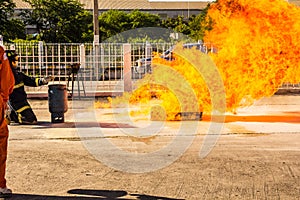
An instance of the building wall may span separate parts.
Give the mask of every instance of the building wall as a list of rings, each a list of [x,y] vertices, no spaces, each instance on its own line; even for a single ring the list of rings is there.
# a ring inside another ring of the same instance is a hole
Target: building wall
[[[178,13],[177,15],[183,12],[188,16],[188,12],[191,11],[195,12],[196,11],[200,12],[203,9],[208,5],[209,1],[205,2],[190,2],[187,0],[184,2],[150,2],[147,0],[110,0],[102,1],[98,0],[98,6],[99,12],[101,12],[113,9],[118,10],[124,10],[128,11],[133,10],[139,10],[152,13],[156,13],[159,10],[163,12],[169,14],[170,12],[170,17],[174,17],[174,13]],[[16,9],[20,10],[21,9],[31,9],[30,4],[26,3],[21,0],[13,0],[16,4]],[[80,3],[82,3],[84,8],[88,10],[93,10],[94,7],[93,0],[79,0]]]

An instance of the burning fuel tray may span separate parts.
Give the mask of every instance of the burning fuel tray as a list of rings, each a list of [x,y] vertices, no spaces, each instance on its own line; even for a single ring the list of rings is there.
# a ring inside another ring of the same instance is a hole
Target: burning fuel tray
[[[201,121],[203,112],[186,112],[170,113],[166,114],[164,110],[160,107],[158,106],[156,106],[152,108],[151,113],[151,120],[154,121],[163,121],[167,120],[172,121]]]

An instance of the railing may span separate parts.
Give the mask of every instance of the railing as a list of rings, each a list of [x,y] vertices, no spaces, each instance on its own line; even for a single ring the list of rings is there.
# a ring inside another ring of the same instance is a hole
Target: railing
[[[96,46],[90,43],[86,44],[68,43],[64,44],[60,44],[37,42],[33,43],[27,43],[5,44],[6,49],[15,49],[19,55],[20,58],[19,65],[21,71],[28,75],[37,77],[50,76],[50,75],[55,77],[54,81],[60,83],[66,83],[70,77],[71,66],[76,63],[80,63],[79,78],[80,76],[81,81],[85,81],[86,87],[88,89],[106,92],[111,92],[117,90],[121,92],[125,89],[123,87],[120,83],[124,78],[124,46],[129,44],[117,43],[102,43]],[[152,51],[163,52],[173,44],[167,43],[155,44],[137,43],[129,45],[131,50],[130,57],[131,62],[130,66],[133,80],[142,78],[144,74],[138,73],[133,69],[136,64],[135,61],[141,58],[151,56]],[[29,92],[46,92],[45,86],[40,88],[25,88]],[[119,88],[115,89],[117,84]]]
[[[70,77],[71,66],[76,63],[80,63],[80,68],[78,76],[80,80],[85,82],[86,88],[88,90],[96,90],[100,92],[124,91],[123,83],[124,79],[124,59],[125,55],[124,50],[124,45],[129,45],[130,51],[130,58],[131,78],[133,82],[143,77],[145,72],[140,72],[136,70],[137,61],[138,59],[151,57],[153,52],[162,53],[169,49],[174,44],[168,43],[154,43],[156,44],[142,43],[127,44],[121,43],[102,43],[98,45],[94,45],[90,43],[86,44],[70,43],[65,44],[36,42],[34,43],[27,43],[5,44],[7,49],[15,49],[19,55],[20,59],[19,63],[20,69],[24,73],[32,76],[41,77],[51,75],[55,77],[54,81],[66,83]],[[279,88],[294,89],[300,89],[300,84],[284,84]],[[44,88],[27,88],[27,92],[44,92],[48,91]],[[212,51],[215,50],[208,45],[203,46],[205,52]]]
[[[67,74],[68,69],[72,64],[80,62],[79,45],[75,44],[45,44],[42,42],[37,43],[30,43],[10,45],[10,47],[15,49],[19,55],[20,59],[19,63],[20,71],[32,76],[37,76],[60,75]]]
[[[21,71],[29,75],[36,76],[41,76],[57,74],[65,75],[72,64],[77,63],[81,63],[81,68],[90,70],[92,73],[90,79],[91,80],[101,81],[108,80],[122,79],[122,76],[117,76],[111,72],[106,74],[109,76],[104,76],[105,69],[117,73],[117,69],[122,69],[123,63],[123,43],[102,43],[98,46],[94,46],[93,44],[74,44],[70,43],[64,44],[55,44],[39,42],[37,43],[28,43],[6,44],[6,49],[15,49],[19,55],[20,59],[19,64]],[[151,50],[154,50],[158,52],[162,52],[169,48],[172,44],[165,43],[161,44],[154,44],[147,48],[147,44],[142,43],[138,44],[131,44],[131,58],[132,66],[135,66],[135,61],[143,57],[147,57],[151,55]]]

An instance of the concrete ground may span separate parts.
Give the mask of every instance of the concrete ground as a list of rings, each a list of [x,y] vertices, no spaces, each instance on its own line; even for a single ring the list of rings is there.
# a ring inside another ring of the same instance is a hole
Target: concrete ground
[[[10,125],[9,152],[7,164],[7,178],[8,186],[14,190],[13,200],[51,200],[68,199],[72,200],[115,199],[139,199],[143,200],[192,199],[300,199],[300,95],[293,95],[278,95],[260,100],[250,107],[239,109],[236,115],[227,115],[224,124],[213,124],[206,115],[201,122],[150,122],[146,116],[128,118],[122,109],[94,109],[89,105],[89,101],[69,101],[69,109],[65,115],[65,123],[51,123],[47,100],[29,100],[39,120],[39,125],[30,126],[18,125]],[[198,155],[204,151],[209,154],[203,158]]]

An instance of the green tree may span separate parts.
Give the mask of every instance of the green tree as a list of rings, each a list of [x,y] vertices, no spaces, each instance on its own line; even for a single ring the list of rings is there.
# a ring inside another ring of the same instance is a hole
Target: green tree
[[[25,27],[21,20],[14,18],[14,9],[16,5],[14,4],[12,0],[0,0],[0,35],[2,35],[3,36],[5,41],[10,41],[17,38],[25,38]]]
[[[157,15],[152,14],[138,11],[137,10],[127,13],[123,11],[115,10],[110,10],[102,13],[99,17],[100,40],[103,41],[118,34],[119,33],[129,30],[144,27],[158,27],[160,23],[160,17]]]
[[[182,16],[178,16],[175,18],[167,18],[166,20],[162,20],[161,25],[161,27],[167,28],[171,29],[176,32],[181,33],[188,36],[195,41],[202,40],[206,32],[212,29],[212,20],[207,17],[207,12],[210,6],[210,4],[208,4],[206,8],[197,15],[193,15],[188,19],[184,19],[184,17]]]
[[[189,21],[188,25],[190,29],[190,34],[189,36],[193,39],[197,41],[199,40],[203,40],[203,38],[207,31],[211,30],[212,28],[212,20],[207,17],[207,12],[210,6],[210,4],[208,4],[208,5],[201,13],[196,16],[191,17]]]
[[[177,16],[177,18],[167,18],[166,20],[162,20],[161,26],[165,28],[168,28],[174,30],[175,32],[182,33],[186,35],[189,35],[191,31],[190,30],[189,23],[188,25],[188,20],[185,20],[183,16]]]
[[[86,10],[84,10],[83,5],[76,0],[58,0],[54,1],[50,0],[23,0],[30,4],[33,10],[24,11],[22,17],[23,15],[24,22],[28,25],[32,25],[36,26],[38,33],[37,39],[47,42],[64,43],[75,42],[73,43],[84,42],[91,42],[93,39],[93,35],[92,14]]]
[[[127,15],[124,11],[114,10],[111,10],[104,12],[99,15],[99,27],[100,41],[104,41],[106,39],[124,31],[128,29],[129,29],[130,25],[129,24],[129,19]]]
[[[134,11],[133,11],[128,14],[130,22],[130,29],[132,29],[144,27],[156,27],[160,26],[161,20],[159,16],[157,15],[152,14],[144,12],[141,12],[136,10]]]

